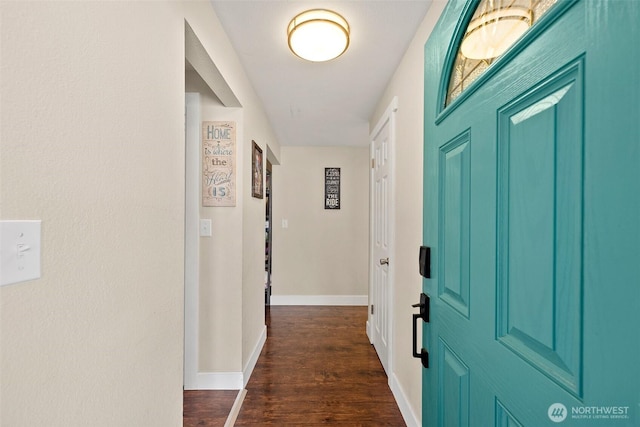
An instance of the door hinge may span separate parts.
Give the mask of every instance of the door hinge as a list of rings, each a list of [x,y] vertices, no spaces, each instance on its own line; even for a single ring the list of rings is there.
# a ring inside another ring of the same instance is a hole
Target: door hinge
[[[371,168],[374,169],[375,167],[375,159],[371,159]]]
[[[371,313],[371,315],[374,315],[374,305],[372,304],[370,309]]]

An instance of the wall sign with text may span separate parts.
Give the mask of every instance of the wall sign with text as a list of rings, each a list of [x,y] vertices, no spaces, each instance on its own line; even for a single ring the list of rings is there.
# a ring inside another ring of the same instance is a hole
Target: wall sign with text
[[[202,206],[206,207],[227,206],[236,206],[236,122],[228,122],[206,121],[202,123]]]
[[[340,209],[340,175],[341,171],[340,168],[325,168],[325,209]]]

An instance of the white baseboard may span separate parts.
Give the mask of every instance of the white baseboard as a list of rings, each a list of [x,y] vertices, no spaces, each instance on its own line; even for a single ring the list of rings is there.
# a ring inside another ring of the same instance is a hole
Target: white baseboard
[[[195,387],[184,387],[188,390],[239,390],[243,389],[243,383],[242,372],[197,372]]]
[[[271,295],[271,305],[277,306],[292,305],[315,305],[338,306],[368,306],[368,295]]]
[[[249,380],[266,340],[267,334],[267,329],[265,325],[243,372],[198,372],[196,375],[196,380],[195,384],[185,384],[185,390],[240,390],[244,389]]]
[[[421,427],[420,417],[418,417],[409,403],[405,393],[395,375],[393,373],[389,379],[389,384],[390,388],[402,415],[407,427]]]
[[[264,326],[259,338],[243,371],[243,388],[246,386],[253,371],[256,365],[262,350],[267,338],[267,328],[268,327]]]
[[[240,390],[236,398],[229,414],[223,427],[233,427],[238,416],[243,402],[247,392],[246,388],[242,390]]]

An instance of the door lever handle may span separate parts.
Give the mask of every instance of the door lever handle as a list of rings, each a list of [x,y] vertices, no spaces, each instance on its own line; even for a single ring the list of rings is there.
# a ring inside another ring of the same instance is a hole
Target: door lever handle
[[[420,293],[420,302],[411,306],[415,308],[419,308],[419,312],[418,317],[422,319],[425,322],[429,323],[430,313],[430,298],[424,293]]]
[[[384,259],[380,259],[380,265],[389,265],[389,259],[388,257]]]
[[[429,368],[429,358],[428,360],[429,353],[425,348],[421,348],[419,352],[417,349],[417,321],[421,318],[419,314],[415,313],[412,315],[413,319],[413,323],[412,356],[415,358],[419,358],[424,368]]]

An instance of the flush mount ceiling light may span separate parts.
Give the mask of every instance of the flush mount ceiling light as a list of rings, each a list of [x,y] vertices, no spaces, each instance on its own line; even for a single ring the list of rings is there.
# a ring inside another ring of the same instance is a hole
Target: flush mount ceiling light
[[[292,19],[287,30],[289,47],[294,54],[303,59],[315,62],[329,61],[343,54],[349,46],[350,29],[346,20],[340,15],[332,11],[323,9],[313,9],[301,13]]]
[[[511,6],[494,9],[483,13],[478,17],[472,20],[461,44],[461,51],[464,56],[471,59],[482,60],[495,58],[501,55],[527,31],[532,23],[532,11],[525,7]]]

